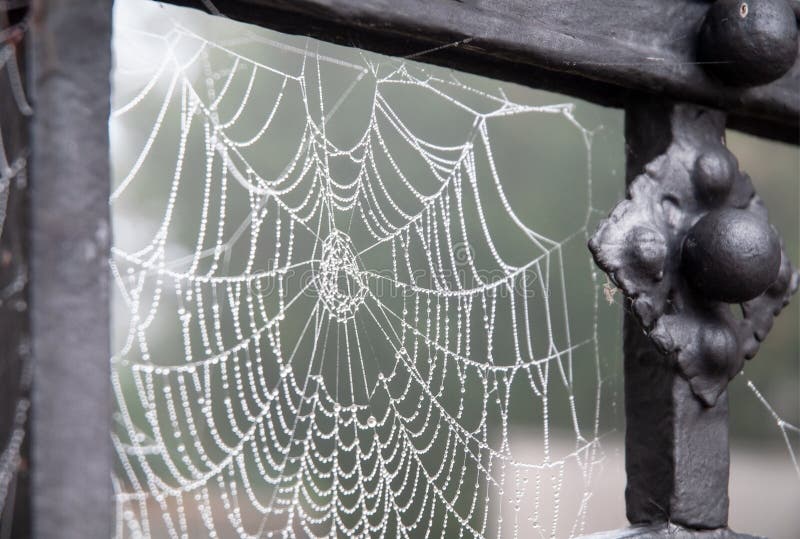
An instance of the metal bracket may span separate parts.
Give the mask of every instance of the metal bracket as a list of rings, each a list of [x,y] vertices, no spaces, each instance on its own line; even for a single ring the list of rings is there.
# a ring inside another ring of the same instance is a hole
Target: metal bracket
[[[729,464],[727,383],[741,371],[745,360],[754,357],[777,316],[797,289],[800,277],[789,261],[776,230],[768,224],[767,212],[748,175],[739,170],[737,159],[724,145],[726,114],[696,106],[654,101],[633,103],[626,110],[627,196],[600,225],[588,244],[595,260],[626,297],[624,327],[626,438],[626,513],[633,527],[604,536],[749,538],[727,529]],[[716,0],[702,20],[696,54],[707,74],[730,87],[759,86],[784,76],[796,61],[798,32],[794,11],[785,0]]]
[[[745,359],[753,358],[777,315],[798,287],[798,275],[791,265],[774,228],[768,224],[767,213],[747,174],[739,171],[737,159],[723,144],[725,114],[687,105],[677,105],[672,116],[672,141],[665,153],[650,162],[628,187],[628,198],[617,205],[608,219],[603,221],[588,245],[597,263],[630,300],[633,313],[660,352],[674,360],[696,396],[711,407],[730,381],[741,369]],[[741,317],[732,312],[730,304],[741,304]]]
[[[596,262],[627,297],[624,330],[626,431],[627,515],[631,524],[665,529],[648,537],[673,536],[664,525],[679,526],[689,534],[699,530],[718,530],[718,537],[741,537],[727,529],[729,470],[727,384],[741,369],[745,359],[752,358],[771,327],[773,320],[798,287],[798,273],[792,268],[775,230],[768,224],[767,213],[748,176],[739,170],[737,160],[724,145],[725,113],[697,107],[653,101],[632,104],[626,111],[627,196],[599,226],[589,245]],[[741,315],[733,313],[739,303]]]

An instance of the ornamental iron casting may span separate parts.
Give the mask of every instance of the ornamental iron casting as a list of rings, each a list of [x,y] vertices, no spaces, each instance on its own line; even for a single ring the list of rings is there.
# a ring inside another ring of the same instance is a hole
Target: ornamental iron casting
[[[765,207],[730,151],[724,146],[725,114],[692,105],[643,100],[626,109],[627,196],[600,225],[588,244],[598,264],[625,294],[624,349],[627,484],[625,493],[627,516],[634,528],[612,532],[602,537],[750,537],[728,530],[728,490],[729,468],[727,382],[741,370],[744,360],[753,357],[772,325],[773,320],[798,287],[798,275],[789,262],[775,230],[768,223]]]
[[[677,105],[672,118],[674,139],[664,154],[647,164],[645,171],[628,186],[627,198],[616,206],[608,219],[604,220],[588,244],[596,262],[630,300],[631,310],[660,351],[676,364],[697,397],[711,407],[732,378],[741,370],[745,359],[753,358],[777,315],[798,287],[798,273],[794,270],[773,227],[768,222],[765,206],[754,190],[749,176],[739,170],[735,156],[726,148],[720,134],[724,129],[725,115],[688,105]],[[741,316],[735,315],[730,306],[740,304]]]

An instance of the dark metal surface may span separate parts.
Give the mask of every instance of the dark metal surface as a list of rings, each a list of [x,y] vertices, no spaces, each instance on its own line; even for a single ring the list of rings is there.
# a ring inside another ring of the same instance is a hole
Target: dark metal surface
[[[288,32],[309,35],[340,44],[355,46],[399,56],[414,55],[415,59],[568,94],[603,104],[622,107],[632,98],[631,93],[645,92],[731,111],[730,126],[770,138],[797,142],[800,138],[800,61],[783,78],[769,85],[745,89],[728,87],[712,79],[696,61],[696,43],[700,25],[711,3],[703,0],[507,0],[212,0],[168,0],[172,3],[221,13],[232,18]]]
[[[799,277],[782,249],[776,232],[770,227],[764,205],[754,191],[750,178],[738,169],[737,160],[724,146],[725,113],[687,105],[676,105],[663,110],[640,113],[650,122],[671,136],[669,146],[645,165],[628,186],[627,196],[600,225],[589,245],[596,262],[631,301],[632,313],[662,353],[674,361],[698,398],[711,407],[733,377],[740,372],[745,359],[753,358],[771,326],[774,316],[784,307],[798,287]],[[735,316],[731,310],[731,303],[741,303],[742,316]],[[634,117],[639,109],[629,108],[626,115]],[[661,145],[664,134],[656,140]]]
[[[766,220],[750,211],[736,208],[723,208],[710,211],[689,229],[683,242],[682,259],[682,272],[695,291],[709,300],[730,303],[745,303],[763,294],[777,279],[781,267],[782,257],[781,244],[776,232]]]
[[[704,62],[703,67],[714,76],[725,83],[736,86],[752,86],[771,82],[783,76],[796,63],[798,48],[798,34],[796,17],[787,0],[717,0],[710,9],[701,27],[697,58]]]
[[[624,323],[624,363],[626,420],[625,459],[627,482],[625,493],[627,519],[633,524],[672,523],[695,529],[726,528],[729,504],[728,495],[729,463],[728,432],[728,398],[725,390],[718,396],[715,407],[707,407],[692,394],[690,386],[672,362],[666,361],[662,354],[642,332],[638,321],[627,313]]]
[[[744,360],[753,356],[777,314],[797,288],[798,278],[778,244],[768,245],[774,233],[767,224],[766,213],[746,174],[740,172],[735,158],[724,146],[725,113],[688,105],[643,100],[626,108],[627,197],[598,228],[589,245],[597,263],[625,293],[624,356],[626,427],[627,517],[632,524],[658,525],[675,524],[691,530],[718,529],[721,537],[735,536],[727,529],[729,456],[727,382],[740,371]],[[719,301],[719,296],[737,288],[743,302],[741,319],[732,315],[729,304]],[[713,289],[708,283],[721,262],[739,266],[720,271]],[[638,536],[673,537],[672,532],[665,529]],[[687,236],[699,243],[687,248]]]
[[[112,453],[110,430],[112,403],[110,381],[109,259],[110,249],[109,195],[110,183],[108,129],[111,57],[111,2],[100,0],[36,0],[32,6],[31,41],[33,49],[32,87],[36,113],[32,128],[31,201],[31,300],[34,370],[32,431],[33,491],[33,535],[38,538],[79,539],[111,537],[113,528]]]
[[[626,462],[627,484],[625,494],[627,518],[633,524],[674,523],[692,528],[723,528],[727,527],[728,505],[727,487],[729,464],[727,425],[727,392],[720,396],[716,408],[706,411],[696,398],[684,398],[688,394],[686,381],[680,377],[674,363],[668,362],[643,332],[639,320],[626,308],[623,331],[626,425]],[[631,186],[645,169],[646,165],[665,153],[673,141],[672,107],[645,103],[626,110],[627,183]],[[692,447],[692,433],[686,429],[700,426],[713,428],[712,434],[697,447]],[[687,485],[677,485],[688,476],[690,480]],[[699,481],[691,475],[698,472],[703,479]]]
[[[213,0],[213,6],[231,17],[281,30],[453,67],[625,108],[628,112],[629,182],[682,135],[689,136],[645,178],[683,183],[673,201],[660,196],[645,203],[648,219],[662,214],[681,223],[662,246],[659,226],[637,233],[635,270],[641,270],[643,291],[657,289],[660,306],[642,301],[616,269],[615,280],[634,299],[625,320],[628,516],[633,523],[659,523],[655,528],[640,528],[634,536],[734,537],[727,529],[727,381],[754,352],[798,279],[783,255],[776,283],[764,294],[743,304],[743,319],[735,319],[703,279],[687,277],[707,270],[702,260],[682,265],[680,249],[698,219],[724,204],[761,215],[761,205],[738,170],[729,189],[716,171],[729,158],[714,145],[724,131],[724,114],[656,104],[630,104],[647,93],[725,109],[731,126],[774,139],[797,142],[800,137],[800,68],[797,61],[779,81],[755,88],[732,88],[711,78],[697,61],[696,39],[710,2],[699,0],[330,0]],[[98,0],[35,0],[33,88],[37,106],[30,196],[31,326],[36,364],[33,403],[33,510],[36,538],[111,537],[113,507],[111,478],[108,256],[110,247],[108,135],[111,3]],[[8,189],[6,225],[0,247],[0,284],[25,273],[26,203],[24,189]],[[0,326],[16,339],[2,339],[3,357],[24,357],[27,331],[24,286],[0,306]],[[748,298],[763,287],[761,265],[752,272]],[[171,3],[209,9],[209,0],[175,0]],[[749,244],[757,250],[765,243],[757,238],[765,230],[756,226]],[[665,524],[670,521],[693,529],[720,528],[703,534]],[[715,161],[705,164],[699,160],[713,146]],[[727,254],[734,255],[744,247],[734,244]],[[725,289],[738,288],[741,282],[728,282]],[[696,181],[708,169],[706,183]],[[770,260],[775,249],[761,253]]]

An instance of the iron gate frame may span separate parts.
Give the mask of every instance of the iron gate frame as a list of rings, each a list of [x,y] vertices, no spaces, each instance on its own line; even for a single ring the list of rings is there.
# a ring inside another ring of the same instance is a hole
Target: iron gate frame
[[[110,288],[107,262],[111,253],[109,136],[112,4],[102,0],[32,0],[25,22],[25,39],[15,50],[27,73],[27,88],[36,110],[29,124],[4,113],[0,121],[7,144],[31,148],[26,164],[1,195],[9,199],[8,211],[0,211],[4,243],[14,246],[10,264],[0,267],[2,280],[23,275],[24,286],[14,294],[27,308],[10,310],[8,300],[0,304],[4,361],[17,367],[32,360],[33,374],[29,451],[32,464],[29,483],[31,504],[17,504],[18,536],[27,536],[26,518],[33,527],[33,537],[73,539],[111,536],[113,511],[110,374]],[[727,118],[727,127],[772,140],[800,145],[800,60],[781,78],[763,85],[725,84],[710,75],[704,62],[698,61],[698,35],[714,0],[342,0],[166,0],[172,4],[194,8],[287,33],[299,34],[395,56],[412,56],[417,60],[568,95],[626,111],[627,183],[633,182],[650,159],[662,153],[670,138],[669,119],[679,103],[721,111]],[[632,512],[628,502],[630,522],[656,525],[642,533],[661,534],[675,520],[669,512]],[[727,505],[723,523],[706,514],[687,529],[717,529],[718,537],[727,537]],[[727,495],[727,436],[724,445],[703,458],[724,458]],[[627,315],[623,337],[629,342],[640,327]],[[0,399],[7,406],[23,387],[6,379],[12,386]],[[625,349],[626,365],[630,358],[651,344],[639,343]],[[650,450],[633,455],[633,460],[665,457]],[[10,110],[11,96],[0,94],[0,111]],[[632,426],[643,420],[630,408],[625,412]],[[675,474],[681,463],[673,459],[662,474]],[[680,423],[670,408],[655,411]],[[785,0],[800,18],[799,0]],[[674,432],[666,437],[676,444]]]

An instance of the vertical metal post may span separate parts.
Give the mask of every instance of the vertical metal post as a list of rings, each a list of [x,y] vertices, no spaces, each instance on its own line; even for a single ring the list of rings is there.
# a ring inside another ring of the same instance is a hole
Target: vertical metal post
[[[707,407],[694,395],[673,361],[668,361],[645,334],[640,323],[627,307],[624,319],[624,357],[626,428],[626,459],[627,485],[625,495],[628,520],[633,524],[673,522],[690,528],[712,529],[727,527],[729,458],[727,417],[728,413],[727,391],[722,393],[713,407]],[[626,144],[626,181],[629,185],[644,169],[645,165],[663,153],[672,141],[674,129],[709,129],[707,124],[676,124],[672,118],[673,105],[666,103],[642,102],[626,108],[625,130]],[[720,139],[725,133],[721,130],[715,136]]]
[[[33,532],[36,538],[82,539],[111,537],[113,528],[112,447],[109,433],[112,406],[109,359],[110,355],[109,255],[111,233],[109,211],[110,176],[108,122],[110,103],[111,33],[112,3],[104,0],[35,0],[32,5],[31,40],[31,85],[36,110],[33,124],[30,200],[31,232],[31,322],[34,363],[34,383],[32,397]]]
[[[688,382],[680,376],[675,366],[666,360],[643,333],[639,322],[626,312],[624,323],[624,357],[626,428],[625,446],[627,482],[625,493],[627,519],[633,524],[673,523],[696,529],[714,529],[727,527],[729,458],[727,417],[728,413],[727,391],[722,393],[713,407],[706,407],[692,393]]]

